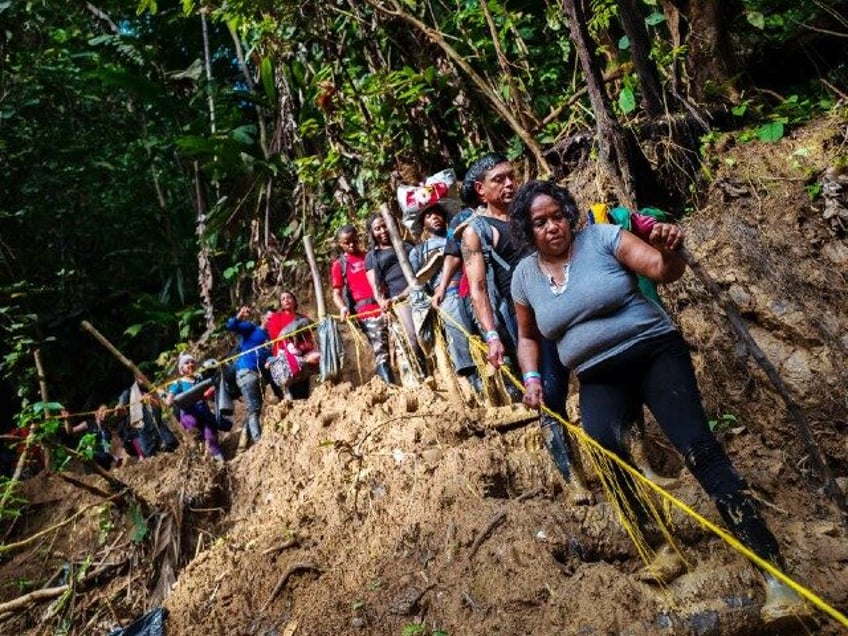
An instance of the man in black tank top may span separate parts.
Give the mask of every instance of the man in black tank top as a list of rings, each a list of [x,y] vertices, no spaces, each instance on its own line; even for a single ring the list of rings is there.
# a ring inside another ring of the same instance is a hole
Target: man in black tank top
[[[483,206],[476,219],[472,218],[462,234],[462,255],[475,315],[487,346],[487,360],[498,369],[510,356],[514,358],[518,344],[515,312],[510,290],[511,279],[515,266],[526,254],[523,243],[513,236],[508,211],[517,187],[513,167],[506,157],[497,153],[489,153],[468,168],[460,193],[464,203],[470,207]],[[551,416],[542,413],[540,420],[543,440],[557,467],[570,487],[570,501],[575,504],[590,504],[594,499],[583,483],[579,468],[573,461],[563,427]],[[533,381],[542,383],[544,403],[554,411],[564,416],[569,373],[559,360],[554,342],[543,341],[540,353],[541,369],[524,375],[525,384]]]

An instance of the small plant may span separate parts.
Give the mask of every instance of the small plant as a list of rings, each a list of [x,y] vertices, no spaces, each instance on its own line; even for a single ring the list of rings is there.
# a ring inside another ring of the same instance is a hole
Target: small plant
[[[405,626],[401,632],[402,636],[449,636],[448,632],[440,629],[428,630],[424,624],[416,623],[410,623]]]
[[[133,533],[131,539],[136,544],[143,542],[149,533],[149,527],[147,521],[142,513],[139,505],[135,504],[131,506],[129,511],[131,520],[133,525]]]
[[[734,414],[725,413],[715,419],[709,420],[708,424],[711,431],[716,433],[728,430],[738,423],[738,419]]]

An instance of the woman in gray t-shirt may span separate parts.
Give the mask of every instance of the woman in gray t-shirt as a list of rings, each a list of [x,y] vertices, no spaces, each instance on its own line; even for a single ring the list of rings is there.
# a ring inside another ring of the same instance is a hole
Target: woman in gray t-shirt
[[[521,236],[537,250],[518,264],[511,282],[519,334],[517,355],[525,380],[525,405],[538,409],[543,398],[539,380],[539,342],[542,336],[555,341],[562,363],[577,371],[582,425],[587,434],[620,457],[629,458],[623,439],[634,414],[646,405],[667,437],[683,457],[686,465],[713,500],[722,517],[738,539],[762,559],[782,567],[778,543],[759,514],[753,500],[744,492],[746,485],[710,431],[701,401],[688,346],[662,309],[639,293],[636,273],[658,282],[673,282],[682,276],[686,265],[677,252],[684,238],[679,227],[659,222],[652,230],[647,243],[616,225],[590,225],[577,232],[578,210],[570,192],[550,182],[531,181],[519,189],[509,209],[515,236]],[[805,612],[802,600],[787,586],[767,574],[766,603],[760,613],[767,623]],[[657,562],[645,568],[643,579],[665,583],[683,570],[675,566],[667,551],[659,551]],[[650,517],[632,494],[631,477],[622,469],[616,470],[617,496],[627,498],[642,527]]]

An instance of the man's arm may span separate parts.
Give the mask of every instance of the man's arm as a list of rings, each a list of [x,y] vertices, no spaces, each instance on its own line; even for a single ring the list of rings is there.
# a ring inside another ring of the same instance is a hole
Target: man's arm
[[[497,368],[502,364],[505,351],[502,343],[497,333],[497,324],[492,306],[489,297],[486,275],[486,265],[482,250],[482,244],[478,235],[470,226],[464,231],[462,239],[462,252],[465,271],[469,285],[474,313],[484,333],[484,338],[488,346],[487,360]]]
[[[431,300],[431,304],[434,308],[438,308],[443,301],[446,290],[452,279],[455,273],[462,264],[462,259],[458,256],[450,254],[445,254],[443,262],[441,278],[439,283],[435,289]]]

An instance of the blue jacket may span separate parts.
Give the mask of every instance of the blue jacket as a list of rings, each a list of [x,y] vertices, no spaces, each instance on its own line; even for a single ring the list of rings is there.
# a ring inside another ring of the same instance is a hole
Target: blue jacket
[[[226,322],[226,329],[239,335],[238,351],[243,353],[235,360],[235,370],[249,370],[257,372],[261,372],[270,354],[270,345],[264,347],[260,346],[270,341],[270,336],[264,328],[249,321],[241,321],[234,316]]]

